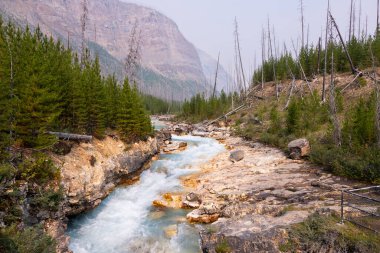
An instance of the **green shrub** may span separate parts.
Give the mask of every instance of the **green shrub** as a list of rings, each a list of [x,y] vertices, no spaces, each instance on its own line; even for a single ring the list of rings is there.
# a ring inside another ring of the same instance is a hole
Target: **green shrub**
[[[231,249],[228,243],[224,238],[221,242],[216,245],[215,251],[218,253],[227,253],[231,252]]]
[[[30,201],[31,206],[46,210],[53,211],[58,211],[58,210],[60,204],[63,199],[63,193],[61,188],[57,191],[55,191],[50,189],[46,191],[41,193]]]
[[[287,127],[287,132],[290,134],[292,134],[296,133],[299,129],[300,122],[301,116],[300,106],[297,100],[293,99],[292,100],[289,105],[287,113],[286,123]]]
[[[359,180],[366,181],[373,183],[380,183],[380,150],[376,147],[368,147],[364,149],[355,150],[344,147],[337,147],[332,145],[322,144],[314,144],[310,154],[310,160],[315,163],[325,166],[333,173],[342,176]]]
[[[5,164],[0,164],[0,182],[4,180],[11,179],[15,176],[16,170],[11,164],[9,164],[3,163]]]
[[[281,245],[280,248],[283,252],[299,252],[297,251],[316,253],[323,249],[324,251],[356,253],[359,252],[367,253],[374,252],[380,252],[380,237],[370,231],[363,230],[347,222],[343,225],[338,224],[340,219],[339,217],[333,214],[331,215],[322,215],[314,213],[303,222],[295,225],[289,230],[289,240]]]
[[[38,184],[43,184],[48,182],[52,180],[55,180],[59,178],[59,169],[55,167],[53,163],[50,158],[43,154],[37,154],[31,159],[24,161],[20,166],[20,175],[21,179],[26,180],[29,182],[34,182]]]
[[[56,244],[54,240],[43,232],[42,228],[39,226],[27,228],[25,230],[19,231],[15,226],[11,226],[11,227],[0,229],[0,252],[9,253],[54,253],[55,251]]]
[[[358,78],[358,83],[360,87],[364,87],[367,86],[367,82],[365,78],[361,77]]]

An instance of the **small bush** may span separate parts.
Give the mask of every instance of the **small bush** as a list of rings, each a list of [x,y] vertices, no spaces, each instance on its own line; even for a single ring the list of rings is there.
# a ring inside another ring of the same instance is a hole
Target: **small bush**
[[[20,175],[21,179],[26,180],[30,182],[34,182],[38,184],[43,184],[53,180],[59,179],[59,169],[55,167],[53,163],[50,158],[43,154],[38,154],[33,157],[33,159],[27,160],[23,162],[20,166]]]
[[[340,218],[334,214],[328,215],[313,214],[303,222],[295,225],[289,230],[289,240],[280,246],[281,251],[286,252],[298,252],[298,251],[315,253],[320,252],[320,250],[332,252],[343,252],[354,253],[361,252],[365,253],[376,252],[380,252],[380,238],[372,232],[365,230],[363,230],[349,223],[345,223],[343,226],[338,224]]]
[[[11,227],[0,229],[0,252],[9,253],[54,253],[55,251],[56,244],[54,240],[43,232],[42,228],[39,226],[27,228],[27,229],[20,231],[14,226]]]
[[[360,87],[364,87],[367,86],[367,82],[365,78],[361,77],[358,78],[358,83]]]
[[[31,200],[30,204],[34,207],[41,209],[52,211],[58,211],[59,206],[61,202],[63,199],[63,194],[62,189],[58,190],[59,191],[50,190],[43,192]]]
[[[15,176],[16,170],[14,167],[9,164],[3,163],[5,164],[0,164],[0,182],[4,180],[8,180],[13,178]]]
[[[219,253],[227,253],[231,252],[231,249],[228,243],[224,238],[220,243],[218,243],[215,249],[216,252]]]

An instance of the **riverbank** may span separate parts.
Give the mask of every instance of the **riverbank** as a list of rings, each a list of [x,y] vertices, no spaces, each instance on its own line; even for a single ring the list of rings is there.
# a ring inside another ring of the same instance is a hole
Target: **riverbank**
[[[172,145],[176,143],[187,143],[187,148],[179,152],[165,153],[162,147],[160,156],[152,162],[148,169],[142,172],[140,178],[135,184],[117,187],[99,206],[70,220],[68,234],[71,238],[70,247],[74,252],[116,252],[186,252],[191,253],[200,251],[198,242],[199,236],[195,226],[187,222],[185,217],[189,210],[181,210],[155,206],[151,204],[165,192],[183,192],[179,177],[199,171],[199,167],[223,150],[223,146],[213,139],[191,136],[173,136],[172,141],[167,141],[168,145]]]
[[[230,136],[230,128],[198,125],[188,126],[179,124],[168,127],[174,131],[189,131],[196,135],[215,138],[225,145],[226,150],[220,153],[209,162],[203,165],[198,173],[182,177],[182,183],[186,188],[188,196],[182,195],[183,203],[189,198],[189,191],[191,196],[196,196],[196,202],[200,203],[186,216],[189,222],[212,223],[203,227],[200,232],[202,252],[280,252],[280,248],[289,239],[288,232],[292,225],[301,223],[314,213],[335,213],[340,211],[340,198],[341,190],[359,187],[363,184],[330,174],[320,167],[303,160],[292,160],[281,150],[252,141],[247,141],[239,137]],[[237,161],[231,158],[231,154],[236,151],[244,154],[241,160]],[[223,247],[231,251],[220,251]]]
[[[126,144],[114,135],[106,136],[103,140],[94,139],[92,142],[72,143],[63,144],[70,147],[67,151],[69,153],[60,155],[52,153],[51,156],[56,166],[60,168],[60,183],[63,196],[63,200],[59,211],[59,215],[53,218],[48,218],[43,222],[46,232],[57,241],[57,251],[62,253],[71,252],[68,247],[70,242],[70,237],[66,234],[68,217],[72,217],[94,209],[102,203],[102,201],[114,191],[116,187],[122,184],[138,180],[143,170],[148,168],[151,161],[158,153],[165,140],[170,139],[170,135],[158,131],[155,137],[150,137],[145,141],[141,141],[131,144]]]

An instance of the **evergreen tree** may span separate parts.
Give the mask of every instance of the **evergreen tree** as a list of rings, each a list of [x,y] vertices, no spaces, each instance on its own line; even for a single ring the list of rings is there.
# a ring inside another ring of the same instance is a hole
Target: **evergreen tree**
[[[133,108],[132,99],[132,92],[131,87],[130,87],[128,78],[127,77],[124,81],[119,101],[118,122],[118,129],[122,136],[122,139],[127,140],[133,139],[134,137],[133,135],[132,137],[133,129],[133,125],[136,124],[134,115],[132,114],[134,113],[132,109]]]
[[[115,129],[117,126],[118,109],[119,93],[121,92],[119,87],[115,76],[114,75],[112,76],[108,76],[105,82],[106,100],[106,109],[105,120],[106,126],[110,127],[111,129]]]
[[[80,89],[78,111],[78,126],[84,133],[101,137],[104,135],[105,123],[105,95],[103,83],[100,71],[99,59],[97,57],[96,60],[92,63],[88,61],[85,63],[83,71],[81,80]]]

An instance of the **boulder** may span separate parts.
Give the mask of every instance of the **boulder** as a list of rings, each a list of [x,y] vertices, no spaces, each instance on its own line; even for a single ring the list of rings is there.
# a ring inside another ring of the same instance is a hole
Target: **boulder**
[[[292,141],[288,144],[288,148],[290,153],[290,158],[295,160],[300,159],[305,156],[309,155],[310,151],[310,145],[308,140],[303,138],[304,139],[297,139]]]
[[[182,206],[182,197],[183,196],[174,194],[168,193],[166,193],[162,196],[164,200],[155,200],[152,202],[153,206],[161,208],[169,208],[180,209]]]
[[[193,136],[206,137],[208,137],[209,133],[204,131],[194,130],[192,133]]]
[[[182,203],[182,207],[185,208],[194,208],[192,209],[198,208],[200,207],[201,201],[199,195],[195,193],[191,192],[192,193],[187,194],[184,201]]]
[[[207,224],[210,223],[217,221],[219,217],[219,215],[218,213],[212,214],[206,214],[201,211],[203,210],[197,209],[189,213],[188,213],[186,217],[189,222],[194,223],[203,223]]]
[[[199,195],[193,192],[190,192],[190,193],[186,195],[185,199],[188,201],[195,202],[201,202],[200,197]]]
[[[204,202],[206,203],[202,203],[202,204],[199,208],[199,210],[203,213],[201,214],[206,214],[210,215],[213,214],[218,213],[219,209],[218,206],[211,202]]]
[[[233,162],[237,162],[243,160],[244,158],[244,151],[242,150],[237,150],[232,152],[231,151],[229,159]]]
[[[188,143],[184,142],[173,141],[173,142],[169,144],[165,147],[164,146],[163,150],[165,153],[169,153],[177,151],[182,151],[187,148],[187,144]]]

